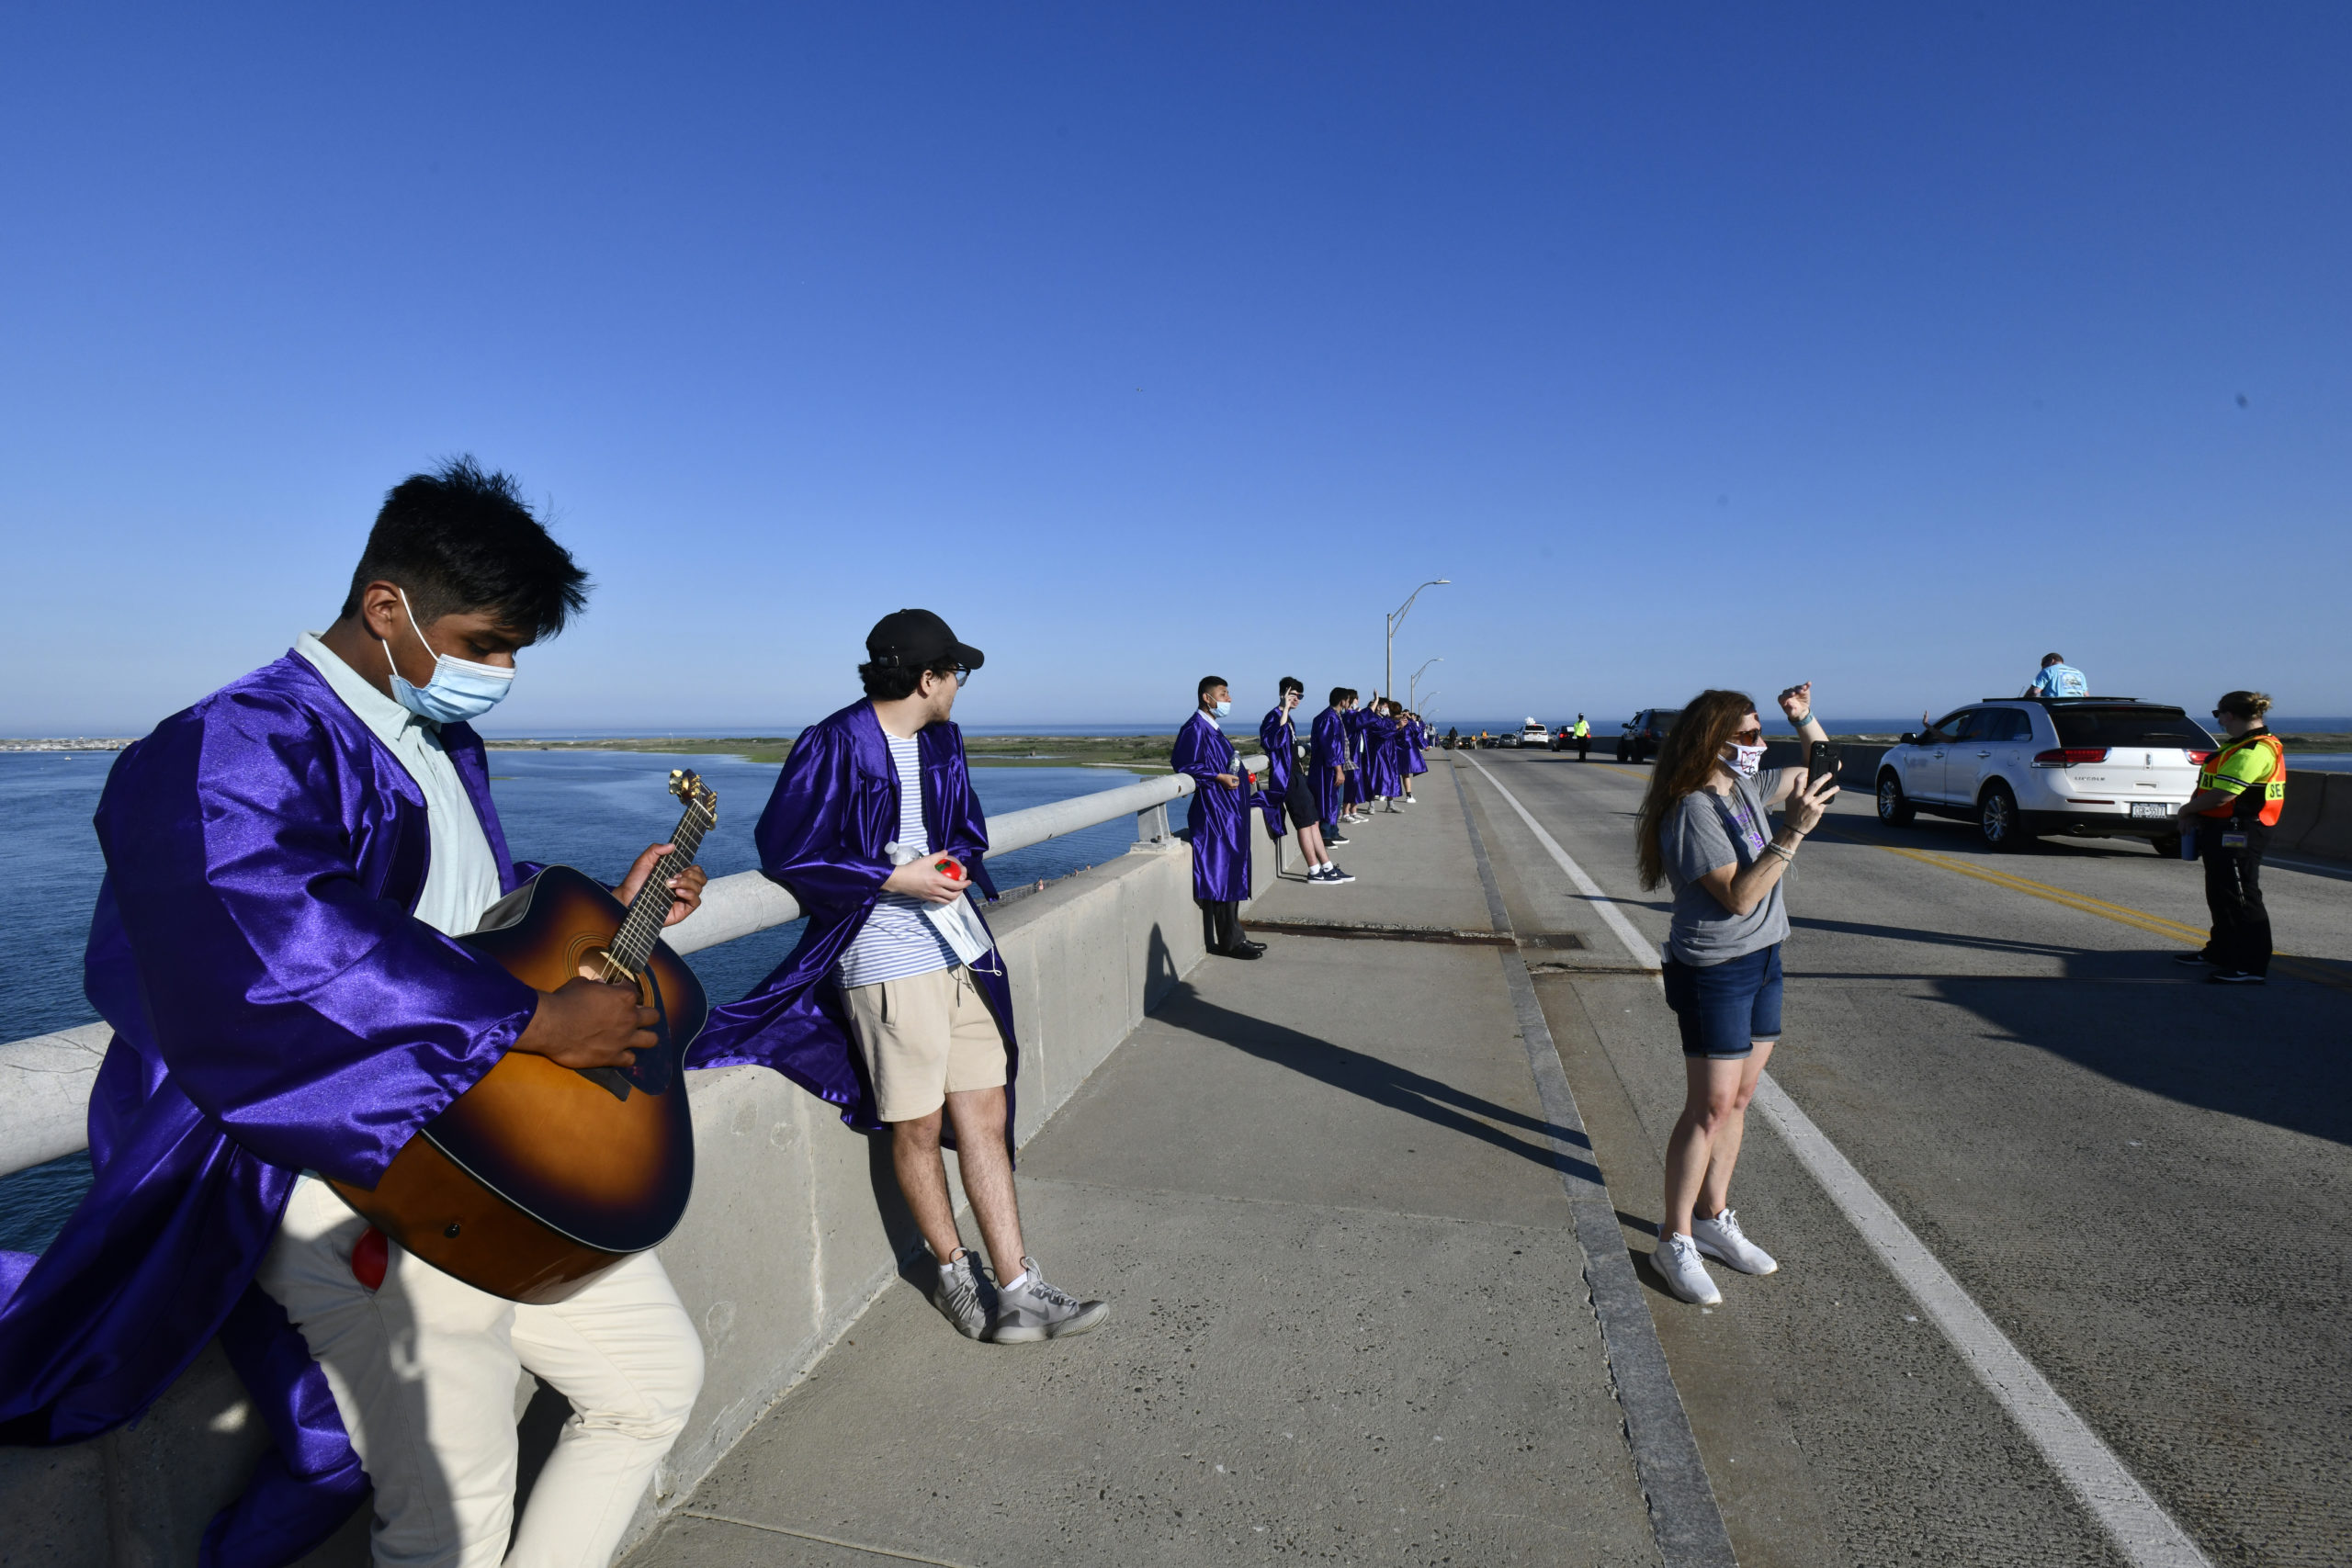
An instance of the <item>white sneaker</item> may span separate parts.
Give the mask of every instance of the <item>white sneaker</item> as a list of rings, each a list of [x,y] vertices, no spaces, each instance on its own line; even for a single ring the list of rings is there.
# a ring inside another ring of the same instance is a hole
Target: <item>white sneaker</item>
[[[1661,1239],[1653,1255],[1653,1262],[1673,1293],[1687,1303],[1710,1306],[1721,1303],[1722,1295],[1704,1268],[1692,1237],[1675,1233]]]
[[[1699,1251],[1750,1275],[1768,1275],[1777,1270],[1777,1260],[1744,1235],[1735,1211],[1727,1207],[1713,1218],[1694,1221],[1692,1237]]]

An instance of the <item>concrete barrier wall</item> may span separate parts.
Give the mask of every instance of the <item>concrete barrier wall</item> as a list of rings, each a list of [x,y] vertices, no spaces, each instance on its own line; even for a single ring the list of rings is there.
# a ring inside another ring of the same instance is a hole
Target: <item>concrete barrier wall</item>
[[[832,1109],[762,1068],[728,1068],[691,1075],[698,1176],[690,1211],[661,1256],[701,1332],[709,1365],[701,1402],[632,1527],[629,1540],[641,1540],[773,1403],[808,1373],[922,1246],[890,1176],[887,1143],[848,1132]],[[1191,896],[1190,847],[1175,839],[1058,881],[990,914],[1009,973],[1021,1049],[1016,1134],[1024,1145],[1205,952],[1202,917]],[[175,1568],[191,1564],[206,1521],[239,1492],[267,1436],[251,1416],[241,1383],[213,1347],[138,1425],[86,1443],[56,1450],[0,1449],[0,1562],[11,1568]],[[526,1375],[516,1393],[527,1477],[569,1407]],[[365,1568],[365,1513],[307,1562],[315,1568]],[[1256,887],[1272,886],[1275,856],[1262,831],[1253,830]]]
[[[2342,860],[2352,860],[2352,774],[2289,768],[2286,806],[2274,839],[2274,847],[2282,852]]]

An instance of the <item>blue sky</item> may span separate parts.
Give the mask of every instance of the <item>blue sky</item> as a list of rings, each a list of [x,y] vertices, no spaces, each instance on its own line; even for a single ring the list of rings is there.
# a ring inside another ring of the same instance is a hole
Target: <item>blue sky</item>
[[[383,490],[435,457],[466,451],[518,474],[601,583],[587,621],[526,660],[498,728],[792,726],[848,700],[865,627],[903,603],[935,607],[990,656],[958,715],[978,724],[1176,717],[1204,670],[1230,676],[1252,713],[1276,677],[1375,685],[1384,612],[1434,576],[1396,645],[1399,677],[1433,655],[1438,716],[1626,712],[1712,684],[1817,680],[1830,713],[1893,716],[2015,687],[2055,647],[2109,689],[2201,703],[2227,686],[2265,686],[2289,713],[2352,713],[2344,626],[2352,475],[2351,12],[2338,6],[951,6],[110,9],[28,5],[0,11],[0,513],[12,569],[0,581],[0,733],[134,733],[327,620]]]

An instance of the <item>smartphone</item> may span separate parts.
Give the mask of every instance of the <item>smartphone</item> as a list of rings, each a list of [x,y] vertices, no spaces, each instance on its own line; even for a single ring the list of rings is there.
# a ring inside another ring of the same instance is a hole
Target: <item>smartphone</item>
[[[1807,763],[1808,777],[1807,787],[1811,787],[1814,782],[1825,776],[1835,776],[1841,767],[1841,756],[1838,747],[1832,742],[1824,741],[1813,743],[1809,750]]]

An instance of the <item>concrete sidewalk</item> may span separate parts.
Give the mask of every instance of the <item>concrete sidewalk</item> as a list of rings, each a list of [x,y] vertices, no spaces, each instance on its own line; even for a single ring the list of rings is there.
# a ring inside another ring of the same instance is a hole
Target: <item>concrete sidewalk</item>
[[[1205,960],[1028,1145],[1022,1165],[1025,1230],[1052,1280],[1114,1304],[1101,1331],[1054,1345],[998,1348],[961,1340],[910,1286],[894,1286],[824,1362],[759,1423],[630,1562],[636,1568],[751,1564],[1253,1563],[1304,1557],[1360,1563],[1657,1563],[1659,1560],[1582,1274],[1584,1265],[1497,949],[1453,942],[1301,936],[1267,925],[1262,961]],[[1354,829],[1337,857],[1361,880],[1339,890],[1283,883],[1253,907],[1258,919],[1491,929],[1461,808],[1442,763],[1422,781],[1423,803]]]

